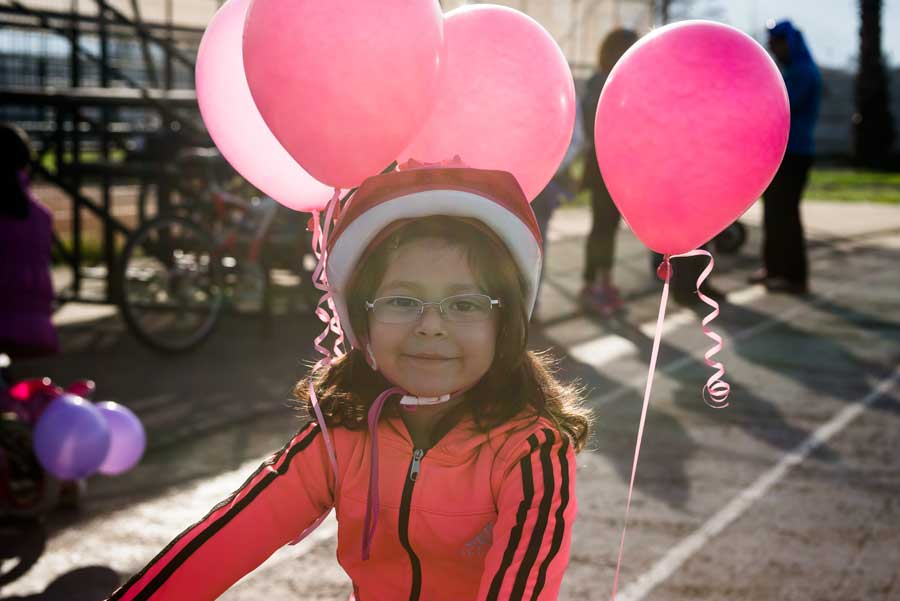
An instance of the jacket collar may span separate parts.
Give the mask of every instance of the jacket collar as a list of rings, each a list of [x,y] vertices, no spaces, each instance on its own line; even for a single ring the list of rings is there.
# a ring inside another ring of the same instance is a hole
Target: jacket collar
[[[466,462],[484,446],[498,450],[506,435],[515,431],[527,429],[538,421],[538,416],[530,411],[526,410],[507,422],[494,428],[489,432],[482,432],[476,428],[473,418],[469,416],[462,419],[431,448],[427,450],[428,461],[434,461],[446,465],[458,465]],[[412,439],[401,416],[383,416],[379,423],[379,434],[386,445],[396,449],[411,452],[415,448]]]

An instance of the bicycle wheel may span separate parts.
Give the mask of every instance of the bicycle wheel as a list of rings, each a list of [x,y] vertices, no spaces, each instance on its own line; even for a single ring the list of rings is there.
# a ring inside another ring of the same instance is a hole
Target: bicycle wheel
[[[207,231],[190,220],[175,216],[163,216],[147,222],[130,237],[123,252],[118,277],[122,315],[129,328],[137,338],[154,349],[165,352],[184,352],[201,343],[213,330],[221,313],[223,297],[219,260],[214,255],[212,237]]]
[[[726,254],[731,254],[735,253],[742,247],[746,240],[747,235],[745,226],[739,222],[735,221],[727,227],[713,239],[713,244],[718,252]]]

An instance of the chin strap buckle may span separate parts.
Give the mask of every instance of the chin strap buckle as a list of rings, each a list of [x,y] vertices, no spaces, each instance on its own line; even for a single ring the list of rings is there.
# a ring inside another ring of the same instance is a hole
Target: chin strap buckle
[[[401,405],[408,406],[419,406],[434,405],[444,403],[450,400],[453,395],[451,394],[446,394],[438,397],[421,397],[410,395],[404,395],[399,402]]]

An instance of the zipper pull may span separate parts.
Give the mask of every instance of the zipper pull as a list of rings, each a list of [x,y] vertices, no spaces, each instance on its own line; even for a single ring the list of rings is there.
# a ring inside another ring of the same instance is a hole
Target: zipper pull
[[[420,467],[421,461],[425,453],[424,449],[415,449],[414,452],[412,462],[410,468],[409,477],[412,482],[416,481],[420,471]]]

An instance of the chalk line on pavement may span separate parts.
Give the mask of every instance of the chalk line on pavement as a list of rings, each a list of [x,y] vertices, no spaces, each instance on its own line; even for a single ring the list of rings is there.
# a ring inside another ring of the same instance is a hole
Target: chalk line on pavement
[[[864,398],[844,408],[783,457],[778,463],[759,477],[699,528],[672,548],[646,572],[624,588],[617,597],[621,601],[642,601],[653,589],[666,580],[709,541],[737,519],[787,474],[789,470],[802,462],[816,449],[845,428],[891,388],[900,378],[899,367]]]

